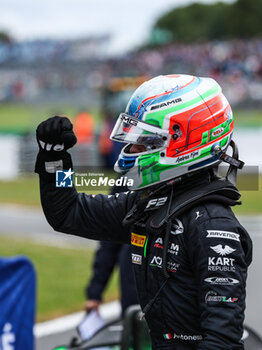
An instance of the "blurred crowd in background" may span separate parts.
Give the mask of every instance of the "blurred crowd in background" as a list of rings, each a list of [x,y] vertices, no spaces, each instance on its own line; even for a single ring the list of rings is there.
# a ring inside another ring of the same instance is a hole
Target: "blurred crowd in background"
[[[37,123],[48,115],[65,114],[72,118],[79,142],[73,151],[74,164],[80,167],[84,164],[112,168],[116,158],[121,148],[121,144],[112,142],[109,138],[116,117],[123,111],[133,91],[144,81],[161,74],[171,74],[180,73],[213,77],[221,86],[234,111],[252,111],[259,113],[254,118],[253,126],[260,123],[260,112],[262,105],[262,31],[261,26],[262,0],[245,0],[214,2],[208,4],[190,2],[188,6],[171,8],[165,13],[159,13],[147,35],[147,39],[141,41],[138,48],[130,45],[128,49],[120,46],[117,54],[112,48],[115,32],[106,32],[102,34],[85,32],[74,39],[55,39],[55,35],[44,40],[35,35],[31,41],[19,41],[7,31],[0,31],[0,104],[2,108],[2,119],[6,119],[0,126],[0,140],[10,152],[2,155],[10,165],[5,174],[5,179],[23,173],[32,173],[37,146],[34,137],[34,131]],[[247,157],[251,164],[260,164],[260,154],[254,154],[260,137],[254,127],[257,135],[250,131],[250,140],[256,143]],[[125,30],[126,39],[128,44],[129,30]],[[250,112],[246,119],[248,124],[250,119]],[[14,172],[15,163],[18,170]]]
[[[110,41],[109,37],[100,37],[85,40],[69,41],[57,41],[53,40],[24,42],[0,43],[0,70],[1,74],[0,87],[0,101],[44,102],[53,98],[54,100],[68,98],[68,92],[75,103],[88,102],[88,95],[92,104],[96,101],[93,97],[100,88],[106,85],[112,77],[135,76],[153,76],[178,72],[183,73],[214,77],[222,86],[225,94],[233,106],[255,107],[261,105],[262,97],[262,38],[257,38],[246,40],[213,41],[189,44],[173,43],[160,46],[156,48],[145,48],[111,58],[106,53]]]

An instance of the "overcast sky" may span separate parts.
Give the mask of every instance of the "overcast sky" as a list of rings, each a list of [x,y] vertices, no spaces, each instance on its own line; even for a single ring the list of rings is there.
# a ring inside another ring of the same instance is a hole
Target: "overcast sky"
[[[142,42],[149,34],[149,32],[156,19],[162,14],[179,5],[185,5],[192,2],[192,0],[0,0],[0,30],[4,30],[11,34],[15,39],[19,40],[41,38],[68,38],[87,37],[94,34],[102,34],[109,33],[113,35],[112,48],[118,50],[121,48],[124,50]],[[199,0],[199,2],[206,3],[213,3],[217,1],[213,0]],[[223,0],[231,3],[234,0]]]

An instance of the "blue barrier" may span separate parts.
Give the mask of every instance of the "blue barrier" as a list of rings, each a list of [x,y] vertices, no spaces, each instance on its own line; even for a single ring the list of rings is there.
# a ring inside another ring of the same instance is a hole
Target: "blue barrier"
[[[35,318],[36,283],[36,274],[33,266],[29,259],[23,256],[18,257],[4,258],[0,258],[0,350],[34,350],[34,344],[33,329]]]

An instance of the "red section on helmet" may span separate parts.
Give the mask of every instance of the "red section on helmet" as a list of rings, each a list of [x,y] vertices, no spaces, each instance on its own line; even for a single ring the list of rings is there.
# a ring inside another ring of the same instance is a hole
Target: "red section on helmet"
[[[180,113],[170,117],[169,132],[172,136],[166,152],[166,157],[173,157],[182,152],[192,151],[192,149],[201,146],[204,132],[209,131],[224,122],[228,120],[228,115],[230,111],[229,105],[226,106],[222,99],[221,95],[218,95],[206,102],[204,102],[196,107],[187,111]],[[233,122],[230,131],[231,132],[233,128]]]

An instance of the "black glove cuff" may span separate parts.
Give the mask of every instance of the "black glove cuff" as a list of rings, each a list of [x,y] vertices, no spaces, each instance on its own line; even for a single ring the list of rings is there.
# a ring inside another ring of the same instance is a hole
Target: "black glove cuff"
[[[53,183],[55,184],[56,178],[56,171],[59,170],[65,170],[72,169],[73,167],[71,156],[69,153],[64,151],[60,152],[55,152],[39,151],[39,152],[37,156],[35,167],[35,173],[38,173],[42,179],[46,182]]]

